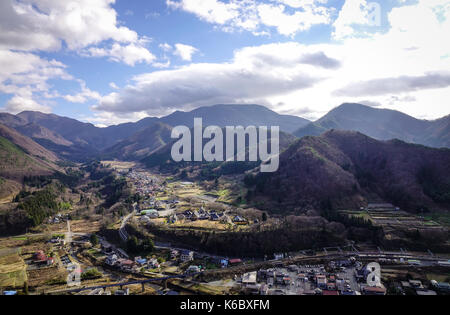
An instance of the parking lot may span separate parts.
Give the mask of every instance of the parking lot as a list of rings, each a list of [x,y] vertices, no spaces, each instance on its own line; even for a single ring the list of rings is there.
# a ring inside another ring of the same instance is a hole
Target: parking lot
[[[265,270],[258,270],[256,286],[262,286],[266,285],[268,290],[266,294],[273,295],[306,295],[321,294],[322,291],[337,291],[344,292],[351,294],[361,290],[357,282],[356,271],[355,266],[345,267],[338,267],[334,268],[333,272],[328,272],[324,265],[304,265],[300,266],[294,265],[289,266],[281,266]]]

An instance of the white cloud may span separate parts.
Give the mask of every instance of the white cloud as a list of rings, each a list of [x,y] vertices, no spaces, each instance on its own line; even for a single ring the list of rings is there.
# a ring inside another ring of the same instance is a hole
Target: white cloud
[[[170,60],[165,61],[167,62],[156,62],[151,65],[154,67],[160,69],[168,68],[172,65],[171,64]]]
[[[181,9],[187,12],[192,13],[196,15],[203,20],[211,23],[215,23],[223,25],[227,22],[234,19],[238,17],[239,13],[237,4],[233,2],[227,3],[221,1],[213,0],[187,0],[177,1],[167,0],[167,5],[172,8],[177,9]]]
[[[10,113],[15,114],[19,113],[23,111],[38,111],[46,113],[50,113],[52,111],[50,106],[40,104],[34,100],[31,95],[26,96],[24,95],[16,95],[9,100],[4,108],[1,108],[2,111],[5,111]]]
[[[374,96],[390,94],[396,94],[431,89],[438,89],[450,87],[450,71],[446,72],[433,72],[418,76],[404,76],[389,78],[380,78],[352,83],[332,93],[339,96],[348,96],[352,97],[359,96]]]
[[[365,0],[346,0],[336,20],[333,25],[335,30],[332,36],[338,40],[355,36],[368,35],[363,32],[358,32],[356,28],[359,27],[378,26],[381,21],[381,6],[376,2]]]
[[[66,72],[66,66],[59,62],[54,60],[48,61],[28,52],[15,52],[8,50],[0,49],[0,93],[11,94],[14,96],[0,110],[12,112],[19,112],[23,110],[34,110],[49,111],[49,105],[42,105],[38,102],[34,100],[36,94],[40,95],[44,98],[51,98],[59,96],[56,91],[52,91],[52,87],[47,82],[52,79],[73,80],[73,77]]]
[[[138,63],[145,63],[150,64],[157,58],[145,48],[139,45],[134,44],[122,45],[118,43],[114,43],[109,49],[92,47],[88,49],[86,55],[94,57],[108,57],[111,61],[118,62],[122,62],[130,66],[134,66]]]
[[[187,61],[191,61],[194,54],[198,52],[198,49],[192,46],[178,43],[178,44],[175,45],[175,48],[174,55],[179,56],[182,60]]]
[[[115,82],[110,82],[109,85],[112,89],[118,90],[119,88]]]
[[[311,87],[325,78],[330,72],[329,67],[323,67],[316,59],[310,60],[310,56],[318,53],[297,43],[267,45],[259,47],[249,47],[235,52],[235,57],[231,63],[217,64],[193,64],[174,70],[159,71],[136,76],[133,83],[120,91],[112,93],[104,97],[94,109],[100,111],[132,113],[144,111],[151,115],[161,115],[169,113],[176,109],[187,109],[216,103],[264,101],[265,98]],[[320,55],[327,58],[332,59],[324,55]]]
[[[292,36],[299,32],[310,29],[314,25],[331,23],[330,16],[332,9],[322,6],[327,0],[308,0],[304,1],[294,0],[271,0],[268,2],[249,0],[232,0],[228,1],[218,0],[166,0],[168,7],[177,10],[181,10],[195,15],[200,19],[209,23],[215,24],[225,31],[230,32],[234,30],[243,30],[250,31],[255,35],[268,35],[266,28],[271,27],[275,28],[279,34],[288,36]]]
[[[83,0],[71,1],[49,0],[1,0],[0,5],[0,48],[27,51],[59,51],[64,41],[68,49],[82,53],[88,47],[99,55],[131,65],[140,62],[151,62],[154,58],[150,51],[145,47],[145,38],[141,38],[136,32],[120,24],[117,18],[117,14],[112,6],[116,0]],[[99,47],[104,41],[113,41],[113,46],[109,49]]]
[[[193,64],[178,69],[155,72],[136,76],[131,84],[123,89],[102,98],[95,109],[112,113],[139,113],[146,112],[151,115],[163,115],[178,109],[188,110],[200,106],[218,103],[261,103],[283,113],[296,114],[312,119],[318,118],[332,108],[344,102],[361,102],[375,106],[400,110],[416,117],[437,118],[448,114],[448,101],[450,94],[447,75],[450,71],[450,42],[445,40],[450,32],[450,6],[447,0],[421,0],[417,3],[405,5],[394,9],[387,15],[390,27],[384,33],[366,34],[362,36],[348,36],[338,43],[303,45],[293,42],[250,47],[236,51],[232,61],[224,63]],[[336,95],[335,90],[348,92]],[[294,6],[300,3],[289,2]]]
[[[115,0],[99,0],[95,1],[87,0],[68,1],[50,0],[2,0],[0,6],[0,45],[22,50],[58,50],[63,40],[70,50],[76,50],[111,39],[118,42],[131,43],[139,41],[137,33],[125,27],[118,24],[116,11],[111,7]]]
[[[278,5],[262,4],[258,6],[258,12],[261,23],[267,26],[275,27],[277,29],[278,33],[287,36],[292,36],[301,31],[309,30],[313,25],[324,24],[329,24],[331,21],[329,10],[323,7],[316,7],[312,4],[302,6],[302,10],[297,11],[292,14],[287,13],[285,5]]]
[[[85,103],[89,100],[95,100],[99,101],[101,99],[101,95],[97,92],[93,91],[86,87],[86,83],[84,81],[80,80],[79,79],[80,86],[82,91],[74,95],[67,95],[63,96],[64,99],[70,102],[75,103]]]
[[[92,123],[98,127],[105,127],[113,125],[116,125],[129,122],[136,122],[149,116],[145,112],[135,113],[123,113],[117,114],[110,112],[95,112],[92,116],[88,116],[84,115],[80,117],[80,120],[85,122]]]
[[[172,46],[167,43],[163,43],[159,45],[159,48],[163,50],[165,52],[170,52],[173,48]]]
[[[117,18],[117,14],[113,7],[115,0],[77,0],[71,1],[49,0],[1,0],[0,5],[0,92],[15,95],[5,107],[7,111],[17,107],[19,99],[29,107],[41,108],[47,110],[48,106],[42,107],[35,101],[38,97],[49,98],[61,97],[70,102],[84,103],[89,99],[100,99],[99,93],[88,89],[83,82],[80,92],[74,95],[66,95],[62,96],[47,83],[51,79],[75,80],[72,76],[66,73],[66,66],[56,61],[47,61],[36,54],[41,51],[56,52],[61,50],[63,46],[83,56],[105,57],[114,62],[122,62],[133,67],[137,63],[153,63],[156,58],[146,47],[149,38],[139,36],[136,32],[120,24]],[[109,47],[105,47],[106,42]]]

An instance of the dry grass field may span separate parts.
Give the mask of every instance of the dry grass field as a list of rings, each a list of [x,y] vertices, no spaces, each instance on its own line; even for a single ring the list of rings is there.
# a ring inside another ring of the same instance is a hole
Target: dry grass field
[[[28,279],[26,271],[27,267],[24,261],[17,252],[13,254],[7,254],[4,256],[0,256],[0,287],[9,287],[16,288],[23,287],[24,284]]]

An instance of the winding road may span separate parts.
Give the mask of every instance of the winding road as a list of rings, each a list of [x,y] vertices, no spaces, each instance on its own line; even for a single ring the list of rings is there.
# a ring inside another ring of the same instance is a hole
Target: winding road
[[[133,211],[122,219],[122,221],[121,225],[119,229],[119,235],[121,239],[125,242],[127,241],[129,236],[126,230],[126,225],[129,219],[135,215],[137,211],[136,207],[136,203],[134,204],[133,205]]]

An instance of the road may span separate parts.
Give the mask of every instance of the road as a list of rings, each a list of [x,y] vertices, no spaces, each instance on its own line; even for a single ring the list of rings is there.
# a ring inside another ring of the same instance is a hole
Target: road
[[[119,235],[121,239],[125,242],[127,241],[129,236],[126,230],[126,225],[129,219],[135,215],[137,210],[136,209],[136,204],[137,203],[133,204],[133,211],[122,219],[122,222],[119,231]]]
[[[67,220],[67,230],[68,230],[65,235],[65,243],[68,244],[72,243],[72,234],[71,229],[70,220]]]

